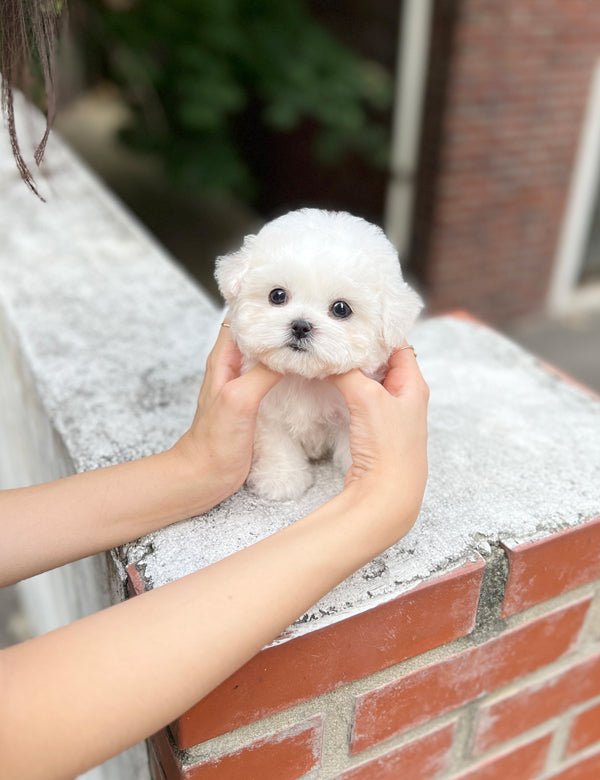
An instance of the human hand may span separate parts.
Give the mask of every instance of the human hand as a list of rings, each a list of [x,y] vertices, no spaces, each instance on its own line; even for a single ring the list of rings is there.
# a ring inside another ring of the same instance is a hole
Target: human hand
[[[217,341],[207,360],[205,376],[199,395],[196,413],[190,428],[176,444],[173,449],[181,455],[202,478],[204,484],[210,484],[215,495],[210,503],[215,504],[234,492],[243,484],[249,471],[251,463],[257,414],[261,400],[280,379],[280,375],[258,364],[242,376],[242,356],[231,335],[230,329],[226,326],[221,328]]]
[[[350,412],[350,444],[353,461],[346,475],[345,490],[355,491],[360,499],[371,505],[377,503],[390,509],[403,507],[402,518],[412,518],[410,524],[400,535],[405,534],[416,519],[421,506],[427,478],[427,411],[429,391],[411,349],[399,349],[390,356],[388,372],[382,384],[368,378],[359,369],[328,378],[343,394]]]

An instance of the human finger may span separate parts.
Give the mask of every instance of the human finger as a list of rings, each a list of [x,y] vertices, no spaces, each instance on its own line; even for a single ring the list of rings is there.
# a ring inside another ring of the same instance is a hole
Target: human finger
[[[230,403],[249,414],[255,413],[258,409],[260,402],[275,385],[282,379],[282,375],[259,363],[244,374],[230,381],[224,386],[223,391]]]
[[[238,377],[241,373],[242,355],[232,336],[227,318],[221,325],[217,339],[208,357],[206,367],[206,378],[213,388],[218,390],[227,382]]]
[[[388,392],[397,397],[411,391],[427,391],[427,386],[421,372],[416,358],[416,354],[413,347],[405,343],[404,345],[393,352],[388,361],[388,371],[383,381],[383,385]]]
[[[348,406],[353,405],[357,400],[365,398],[365,394],[371,393],[374,395],[381,393],[381,386],[373,380],[367,377],[358,369],[353,369],[343,374],[329,376],[328,380],[343,394]]]

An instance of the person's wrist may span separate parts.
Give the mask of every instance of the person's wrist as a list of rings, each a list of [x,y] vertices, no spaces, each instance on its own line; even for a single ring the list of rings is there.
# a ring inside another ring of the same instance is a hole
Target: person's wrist
[[[199,448],[188,433],[175,443],[168,453],[173,463],[182,492],[187,498],[189,516],[204,512],[222,501],[234,492],[240,486],[235,484],[230,473],[219,464],[215,459],[211,459],[208,452],[205,448]]]
[[[377,475],[366,475],[347,484],[340,495],[347,501],[348,505],[357,510],[369,526],[376,540],[376,545],[382,549],[392,546],[402,539],[411,529],[419,515],[422,498],[419,491],[414,491],[414,485],[406,485],[405,489],[399,488],[398,479],[384,479]]]

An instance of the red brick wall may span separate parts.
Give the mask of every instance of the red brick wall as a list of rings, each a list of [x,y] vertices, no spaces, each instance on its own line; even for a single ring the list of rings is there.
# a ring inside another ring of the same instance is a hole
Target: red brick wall
[[[600,769],[600,518],[537,542],[504,545],[488,563],[476,559],[367,612],[265,650],[149,744],[154,780],[295,780],[306,775],[319,780],[530,780],[599,780]],[[141,582],[133,569],[129,572],[133,589],[140,590]]]
[[[442,0],[436,4],[429,92],[426,111],[416,221],[413,264],[424,282],[432,313],[462,307],[490,322],[498,323],[543,308],[545,300],[594,64],[600,55],[600,17],[596,0]]]

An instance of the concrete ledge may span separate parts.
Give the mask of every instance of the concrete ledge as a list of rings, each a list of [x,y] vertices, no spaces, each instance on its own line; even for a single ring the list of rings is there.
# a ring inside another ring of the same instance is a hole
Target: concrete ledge
[[[287,637],[323,626],[354,611],[366,609],[480,554],[487,556],[499,542],[516,543],[537,539],[563,528],[574,526],[598,514],[600,503],[600,404],[584,391],[550,373],[531,356],[490,329],[465,320],[450,317],[432,319],[418,325],[413,334],[420,365],[431,389],[430,424],[430,479],[420,519],[407,538],[344,582],[304,616]],[[272,533],[310,511],[340,489],[343,481],[330,464],[319,464],[316,483],[299,502],[270,502],[257,499],[244,489],[202,517],[163,530],[125,550],[127,564],[136,564],[143,572],[148,588],[157,586],[209,564]]]
[[[169,447],[190,422],[217,315],[212,302],[54,137],[47,157],[52,163],[45,182],[51,193],[47,205],[36,201],[19,181],[6,145],[0,163],[0,232],[5,237],[0,251],[0,309],[5,331],[12,333],[48,418],[76,472],[138,457]],[[461,318],[447,317],[422,322],[413,333],[420,364],[431,389],[430,426],[430,479],[420,521],[402,542],[344,583],[310,611],[293,632],[303,632],[354,610],[362,610],[479,554],[488,555],[497,542],[516,543],[534,540],[562,528],[574,526],[597,514],[600,507],[600,405],[586,392],[551,374],[534,358],[492,330]],[[299,502],[270,502],[257,499],[244,489],[202,517],[180,523],[123,548],[118,555],[123,564],[139,566],[148,587],[156,587],[213,562],[272,533],[310,511],[340,489],[342,480],[329,464],[319,464],[315,484]]]

